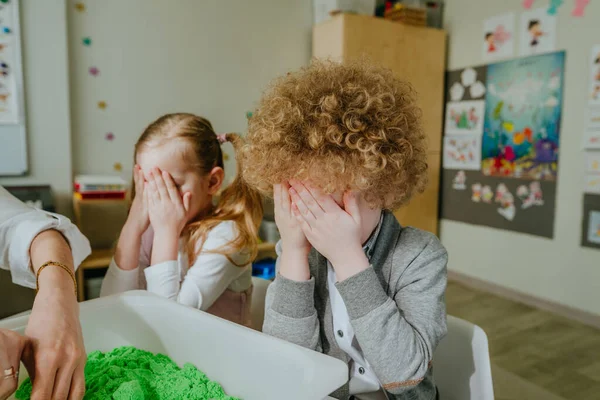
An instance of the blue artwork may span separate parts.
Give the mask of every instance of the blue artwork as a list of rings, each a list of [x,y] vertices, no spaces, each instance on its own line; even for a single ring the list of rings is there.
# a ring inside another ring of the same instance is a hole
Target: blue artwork
[[[558,164],[559,138],[560,130],[565,52],[556,52],[543,55],[528,57],[489,65],[487,71],[487,84],[485,118],[482,145],[482,170],[485,175],[541,180],[556,180]]]

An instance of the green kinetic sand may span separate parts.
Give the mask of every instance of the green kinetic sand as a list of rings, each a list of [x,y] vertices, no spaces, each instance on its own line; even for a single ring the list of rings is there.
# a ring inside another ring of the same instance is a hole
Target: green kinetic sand
[[[209,380],[206,375],[191,364],[185,364],[183,368],[178,367],[169,357],[161,354],[155,354],[132,347],[120,347],[106,353],[98,351],[89,354],[85,368],[86,388],[85,400],[172,400],[177,399],[200,400],[241,400],[225,394],[223,388],[216,382]],[[32,386],[29,377],[19,388],[15,395],[18,400],[30,400]]]

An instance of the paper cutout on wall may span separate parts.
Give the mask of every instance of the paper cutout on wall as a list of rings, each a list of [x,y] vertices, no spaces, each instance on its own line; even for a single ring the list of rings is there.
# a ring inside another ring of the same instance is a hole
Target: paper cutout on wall
[[[523,0],[522,3],[523,8],[526,9],[530,9],[532,6],[535,0]]]
[[[95,77],[99,75],[100,72],[98,68],[94,66],[93,66],[89,68],[89,74]]]
[[[586,174],[584,177],[585,180],[584,193],[589,193],[600,194],[600,175],[594,174]]]
[[[591,0],[575,0],[575,5],[571,13],[572,17],[583,17],[585,13],[585,10],[590,1]]]
[[[561,116],[564,52],[550,54],[509,61],[490,65],[488,71],[485,120],[482,144],[482,171],[486,175],[533,179],[555,180],[558,166],[559,134]]]
[[[118,172],[122,171],[123,168],[121,163],[117,162],[113,164],[113,170]]]
[[[92,42],[92,39],[89,37],[84,37],[82,40],[83,45],[86,46],[90,46]]]
[[[600,107],[593,107],[586,109],[584,116],[584,126],[583,145],[584,149],[600,149]]]
[[[515,15],[513,12],[486,19],[483,26],[483,34],[482,38],[483,42],[482,54],[485,61],[489,61],[502,59],[512,57],[514,53],[514,37]]]
[[[590,105],[600,106],[600,45],[596,45],[591,48],[590,62],[589,93],[589,97],[588,101]]]
[[[444,138],[443,163],[443,168],[448,169],[456,169],[479,170],[481,167],[481,136],[477,134],[470,134],[468,135],[445,135]]]
[[[464,100],[474,100],[483,99],[486,89],[486,67],[469,67],[459,70],[449,71],[447,74],[447,87],[450,89],[446,92],[448,97],[452,102],[456,102]]]
[[[74,6],[77,11],[81,12],[85,11],[85,5],[81,2],[76,2]]]
[[[547,14],[547,8],[539,8],[529,11],[523,12],[521,16],[519,31],[520,41],[520,49],[519,54],[523,56],[534,55],[550,52],[555,49],[556,37],[556,16]]]
[[[105,139],[108,141],[113,141],[115,139],[115,135],[111,132],[109,132],[105,134]]]
[[[107,103],[104,101],[99,101],[97,104],[98,108],[102,110],[105,110],[107,107]]]
[[[556,15],[558,8],[565,2],[562,0],[550,0],[550,4],[548,9],[547,11],[548,15]]]
[[[586,167],[585,172],[591,174],[600,174],[600,152],[586,152],[585,155],[585,160]]]
[[[461,170],[456,173],[456,175],[453,179],[453,189],[458,190],[465,190],[466,188],[466,176],[465,171]]]
[[[514,197],[510,191],[506,191],[503,195],[500,201],[500,208],[497,209],[497,212],[507,220],[509,221],[513,221],[515,217],[516,213],[516,208],[514,202]]]
[[[471,101],[451,102],[446,105],[445,129],[444,134],[467,134],[482,135],[483,129],[485,103],[482,99],[477,101]]]
[[[583,208],[581,232],[581,245],[583,246],[600,249],[600,194],[585,194],[583,200]]]

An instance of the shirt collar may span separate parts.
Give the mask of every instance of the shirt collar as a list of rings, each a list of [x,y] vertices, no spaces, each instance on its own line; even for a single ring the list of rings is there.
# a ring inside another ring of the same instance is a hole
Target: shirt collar
[[[375,244],[379,235],[383,220],[384,214],[382,211],[379,222],[375,229],[367,241],[363,246],[363,250],[368,258],[370,259],[371,258],[374,251]]]

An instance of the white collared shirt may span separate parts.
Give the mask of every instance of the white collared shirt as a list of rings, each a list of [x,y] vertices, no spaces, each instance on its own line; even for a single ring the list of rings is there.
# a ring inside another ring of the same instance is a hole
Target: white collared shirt
[[[46,230],[53,229],[59,231],[67,240],[71,248],[75,269],[91,252],[89,241],[67,217],[32,208],[24,204],[0,186],[0,268],[10,271],[13,283],[30,288],[36,288],[36,278],[30,266],[30,260],[29,249],[34,238],[40,233]]]
[[[353,395],[364,394],[358,398],[365,399],[370,399],[374,400],[387,398],[381,389],[381,385],[372,368],[366,359],[355,335],[346,306],[336,286],[337,279],[336,274],[330,262],[327,260],[328,274],[327,273],[329,295],[333,319],[333,325],[336,342],[340,349],[344,351],[351,359],[349,364],[350,372],[349,393]],[[379,234],[381,224],[381,220],[373,234],[362,248],[369,259],[370,259],[376,239]]]

